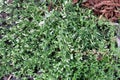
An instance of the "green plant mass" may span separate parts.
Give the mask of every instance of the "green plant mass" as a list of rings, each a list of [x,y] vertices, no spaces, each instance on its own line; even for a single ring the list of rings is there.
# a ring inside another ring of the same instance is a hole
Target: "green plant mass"
[[[2,0],[0,4],[0,42],[0,79],[3,80],[120,80],[120,55],[117,46],[116,47],[115,34],[116,30],[114,26],[111,26],[107,20],[100,20],[95,16],[91,10],[81,7],[81,2],[76,4],[72,4],[71,0],[53,0],[52,4],[49,0],[8,0],[6,1]],[[49,11],[48,8],[52,8]]]

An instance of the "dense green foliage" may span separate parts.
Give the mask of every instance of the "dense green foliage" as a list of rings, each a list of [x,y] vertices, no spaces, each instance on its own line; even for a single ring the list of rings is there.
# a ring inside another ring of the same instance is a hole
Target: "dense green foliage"
[[[6,6],[2,6],[1,11],[4,10],[11,14],[9,18],[5,19],[1,19],[1,22],[8,22],[4,25],[0,25],[0,33],[3,37],[0,41],[0,78],[5,75],[12,74],[18,78],[22,80],[27,80],[27,77],[30,76],[37,80],[120,80],[120,55],[115,45],[115,27],[111,26],[108,21],[102,21],[97,19],[90,10],[79,7],[80,3],[75,5],[72,4],[71,1],[65,0],[60,0],[59,2],[55,1],[54,4],[58,3],[59,4],[54,6],[57,8],[49,12],[47,10],[47,5],[46,7],[47,2],[34,2],[27,0],[19,2],[23,0],[17,0],[10,4],[3,4]],[[11,24],[12,27],[8,28]]]

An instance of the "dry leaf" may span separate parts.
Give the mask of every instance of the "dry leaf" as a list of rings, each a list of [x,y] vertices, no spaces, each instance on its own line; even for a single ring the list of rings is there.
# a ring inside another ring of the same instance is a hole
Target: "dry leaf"
[[[78,3],[79,0],[72,0],[73,5],[74,4]]]

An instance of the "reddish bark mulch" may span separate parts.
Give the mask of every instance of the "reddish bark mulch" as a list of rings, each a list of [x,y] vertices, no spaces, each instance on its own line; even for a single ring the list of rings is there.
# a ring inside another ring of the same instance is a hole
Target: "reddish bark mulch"
[[[113,22],[118,22],[118,19],[120,19],[120,0],[88,0],[84,2],[83,1],[82,6],[83,6],[87,7],[93,10],[96,15],[99,16],[103,16],[109,20]]]

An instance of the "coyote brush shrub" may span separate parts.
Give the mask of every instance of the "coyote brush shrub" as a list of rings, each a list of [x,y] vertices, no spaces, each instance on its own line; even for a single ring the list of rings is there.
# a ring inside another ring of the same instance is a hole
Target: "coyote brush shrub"
[[[46,3],[40,4],[41,3],[34,4],[34,2],[30,2],[31,1],[27,0],[28,2],[24,1],[25,2],[20,2],[14,1],[13,5],[10,6],[15,7],[15,5],[19,6],[19,9],[15,9],[12,13],[13,13],[13,17],[7,20],[9,21],[6,22],[10,23],[15,22],[16,24],[9,28],[3,27],[3,24],[0,28],[0,32],[3,36],[3,37],[0,41],[0,78],[2,79],[8,76],[12,75],[11,79],[16,79],[25,80],[29,79],[42,80],[117,80],[120,78],[119,57],[116,50],[115,46],[114,35],[115,31],[114,27],[109,25],[108,22],[104,22],[99,20],[94,16],[93,17],[92,11],[85,9],[80,8],[77,4],[72,6],[71,2],[63,3],[58,3],[63,7],[61,11],[53,9],[52,11],[48,12],[46,11],[48,7],[44,4]],[[42,6],[39,5],[44,5]]]

